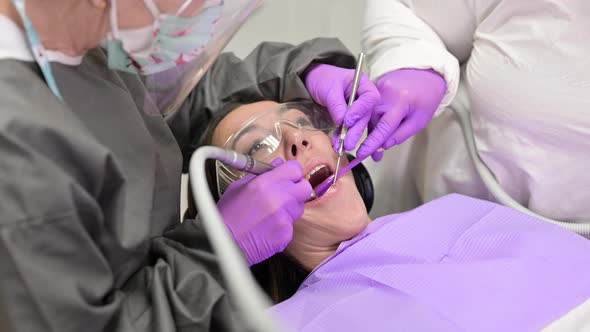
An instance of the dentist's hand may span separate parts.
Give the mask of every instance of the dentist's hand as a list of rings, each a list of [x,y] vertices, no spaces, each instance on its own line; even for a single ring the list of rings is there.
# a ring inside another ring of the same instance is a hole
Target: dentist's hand
[[[320,64],[310,70],[305,79],[305,84],[312,98],[319,104],[327,108],[331,115],[334,121],[337,125],[346,124],[349,128],[344,145],[345,150],[351,150],[355,148],[361,137],[369,121],[374,108],[379,103],[380,99],[379,93],[375,85],[371,82],[366,74],[362,74],[359,83],[357,94],[358,98],[353,103],[345,118],[344,117],[347,107],[347,103],[351,93],[354,78],[355,70],[342,68],[324,64]],[[332,142],[336,151],[340,145],[339,137],[335,136]]]
[[[375,108],[369,124],[369,134],[357,151],[357,157],[362,159],[370,154],[376,162],[382,159],[383,151],[378,151],[379,147],[385,150],[403,142],[410,137],[425,128],[430,121],[441,102],[447,90],[446,80],[433,70],[400,69],[385,74],[378,79],[376,85],[381,95],[381,104]]]
[[[297,161],[292,160],[285,162],[279,158],[272,163],[277,168],[258,176],[249,175],[231,184],[225,192],[218,203],[218,208],[227,227],[246,256],[250,266],[258,263],[285,249],[292,239],[293,233],[293,223],[303,215],[305,201],[310,198],[313,189],[309,182],[303,178],[303,170]]]

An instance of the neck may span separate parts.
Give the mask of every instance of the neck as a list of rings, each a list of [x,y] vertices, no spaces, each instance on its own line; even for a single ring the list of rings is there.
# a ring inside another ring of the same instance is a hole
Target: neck
[[[26,8],[27,15],[38,34],[45,49],[60,52],[69,56],[81,56],[89,49],[96,47],[109,29],[108,10],[102,7],[98,8],[87,1],[72,0],[70,1],[28,1]],[[21,18],[10,0],[0,0],[0,14],[9,18],[22,28],[23,26]]]
[[[23,26],[20,16],[16,10],[16,9],[10,1],[11,0],[0,0],[0,15],[2,15],[7,17],[17,24],[18,26],[22,28]]]
[[[331,245],[317,245],[313,238],[306,237],[303,239],[295,239],[288,245],[287,252],[292,256],[308,271],[312,270],[316,267],[323,261],[335,253],[340,243],[334,243]]]
[[[359,234],[371,221],[367,214],[363,205],[362,208],[350,210],[358,210],[357,213],[352,213],[346,218],[340,218],[337,216],[329,217],[327,222],[321,222],[317,216],[309,215],[300,219],[294,226],[294,234],[293,239],[286,249],[286,253],[296,260],[308,271],[310,271],[317,267],[320,263],[335,253],[342,242],[349,240]],[[329,222],[330,219],[339,221],[337,225]]]

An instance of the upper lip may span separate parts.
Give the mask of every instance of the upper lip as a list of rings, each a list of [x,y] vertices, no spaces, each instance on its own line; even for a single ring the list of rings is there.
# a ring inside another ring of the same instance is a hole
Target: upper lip
[[[307,164],[303,167],[304,173],[303,172],[305,178],[306,177],[317,167],[322,165],[326,165],[332,174],[334,173],[334,169],[335,165],[333,165],[333,162],[323,158],[315,158],[306,163]]]

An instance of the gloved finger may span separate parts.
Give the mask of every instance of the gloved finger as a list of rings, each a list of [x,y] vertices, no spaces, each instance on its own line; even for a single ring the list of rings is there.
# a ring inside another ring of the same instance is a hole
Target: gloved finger
[[[268,225],[268,230],[267,234],[273,234],[272,242],[277,245],[276,250],[272,250],[273,254],[274,253],[282,252],[288,245],[292,241],[293,235],[293,224],[296,219],[291,216],[288,211],[283,211],[277,215],[275,220],[272,224]]]
[[[369,133],[373,131],[378,122],[378,120],[382,114],[378,116],[372,117],[368,125],[368,131]],[[370,156],[372,157],[374,161],[379,162],[383,157],[384,152],[382,149],[378,149]]]
[[[288,195],[288,199],[283,202],[283,211],[287,213],[288,218],[289,222],[292,224],[302,216],[305,208],[304,205],[305,202],[297,199],[292,195]],[[292,189],[288,190],[292,192]]]
[[[369,113],[363,117],[356,122],[352,127],[350,127],[346,136],[344,144],[344,150],[349,151],[354,150],[362,136],[371,118],[371,114]]]
[[[387,150],[396,145],[400,144],[394,132],[394,135],[393,135],[387,139],[381,147],[383,150]],[[398,128],[398,130],[402,127],[403,123]]]
[[[366,115],[371,113],[376,105],[381,101],[380,94],[373,82],[369,79],[367,75],[363,73],[360,78],[357,93],[358,99],[357,97],[348,111],[344,120],[345,124],[350,127]],[[352,81],[347,89],[346,94],[349,98],[354,98],[357,96],[351,96],[353,82]]]
[[[307,201],[310,198],[313,191],[313,187],[307,179],[304,178],[298,182],[294,184],[292,188],[290,188],[290,192],[293,196],[298,202],[303,203]]]
[[[379,105],[378,108],[385,107],[390,107],[390,109],[385,111],[372,130],[362,144],[357,152],[357,158],[364,158],[374,153],[378,148],[382,146],[389,137],[391,137],[407,114],[408,107],[407,103],[397,103],[391,107],[389,104]],[[376,112],[381,110],[376,108]]]
[[[283,179],[287,179],[293,182],[299,182],[303,177],[303,170],[300,164],[295,160],[288,160],[274,169],[259,176],[265,176],[268,181],[276,182]]]
[[[286,161],[280,157],[278,157],[274,159],[270,164],[276,167],[277,166],[278,166],[284,163]]]
[[[381,161],[384,155],[384,151],[379,149],[372,154],[372,159],[376,162],[377,162]]]
[[[241,185],[243,185],[250,182],[251,181],[257,176],[253,174],[246,174],[246,175],[230,184],[230,185],[228,188],[228,190],[233,187],[237,187]]]
[[[228,188],[233,186],[234,187],[245,184],[253,180],[256,176],[257,175],[251,174],[246,174],[245,176],[241,178],[230,184]],[[284,163],[284,160],[280,157],[275,158],[270,164],[276,167]]]
[[[325,106],[328,110],[332,118],[337,125],[341,125],[343,123],[343,119],[347,109],[347,103],[345,99],[344,92],[341,90],[340,85],[336,84],[330,88],[330,90],[325,97]]]
[[[430,117],[419,112],[413,112],[409,114],[395,131],[388,141],[384,143],[383,148],[388,149],[393,146],[402,143],[415,134],[419,132],[426,127],[430,120]]]
[[[368,126],[368,134],[366,135],[370,135],[374,130],[377,125],[383,116],[384,115],[383,110],[385,107],[380,106],[377,108],[379,111],[379,113],[375,112],[375,114],[371,119]],[[378,148],[374,153],[378,153],[379,151],[383,151],[383,149],[382,148]],[[391,110],[392,106],[386,108],[386,112],[387,111]]]
[[[340,139],[341,127],[338,127],[335,131],[332,137],[332,142],[334,149],[334,150],[337,154],[340,146]]]

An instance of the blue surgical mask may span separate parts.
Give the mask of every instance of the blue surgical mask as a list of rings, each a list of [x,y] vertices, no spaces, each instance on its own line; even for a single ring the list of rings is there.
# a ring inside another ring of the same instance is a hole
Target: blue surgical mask
[[[216,21],[221,15],[223,1],[219,0],[214,2],[209,1],[204,4],[204,8],[198,15],[191,17],[181,17],[182,12],[186,10],[192,0],[186,1],[180,8],[175,15],[161,14],[152,0],[143,0],[154,17],[154,22],[152,26],[132,31],[118,30],[116,0],[111,0],[111,18],[112,32],[110,37],[107,41],[108,63],[110,68],[144,75],[159,73],[192,61],[198,58],[211,39]],[[137,39],[144,41],[142,47],[133,46],[138,44]]]

